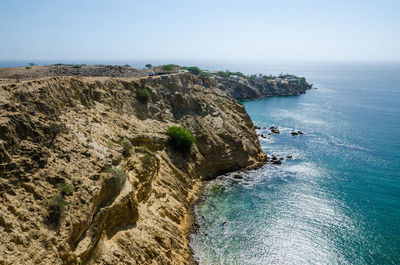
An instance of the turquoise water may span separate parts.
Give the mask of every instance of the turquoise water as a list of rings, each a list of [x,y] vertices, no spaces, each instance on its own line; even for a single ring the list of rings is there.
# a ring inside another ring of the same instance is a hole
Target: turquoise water
[[[230,174],[209,183],[205,193],[205,199],[198,204],[195,209],[200,227],[199,232],[191,236],[191,244],[199,264],[400,264],[400,65],[378,65],[336,64],[332,65],[251,66],[237,69],[245,72],[282,73],[288,72],[304,76],[317,87],[304,95],[287,97],[276,97],[244,102],[245,107],[256,125],[263,127],[278,126],[282,134],[259,140],[266,153],[281,156],[294,155],[292,160],[286,159],[281,166],[268,165],[256,171],[245,174],[243,180],[235,180]],[[306,134],[299,136],[290,136],[291,129],[298,129]]]

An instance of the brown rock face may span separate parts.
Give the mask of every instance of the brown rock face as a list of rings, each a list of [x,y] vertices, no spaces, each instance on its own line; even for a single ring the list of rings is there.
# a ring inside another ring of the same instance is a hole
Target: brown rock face
[[[251,121],[244,108],[218,89],[216,81],[187,74],[178,74],[158,77],[121,79],[57,77],[4,86],[0,90],[0,264],[191,264],[188,242],[186,235],[190,220],[189,207],[199,194],[202,179],[215,177],[219,174],[261,163],[265,155],[261,149]],[[174,125],[185,127],[195,135],[197,140],[189,153],[181,154],[169,146],[165,130]],[[138,89],[148,89],[152,100],[146,103],[138,99]]]
[[[263,78],[258,78],[254,80],[247,79],[235,80],[230,78],[218,77],[214,77],[220,84],[219,88],[226,92],[234,98],[240,100],[249,99],[253,99],[271,96],[296,95],[307,93],[305,92],[313,87],[309,84],[304,80],[300,80],[295,82],[279,82],[272,80],[267,80]]]

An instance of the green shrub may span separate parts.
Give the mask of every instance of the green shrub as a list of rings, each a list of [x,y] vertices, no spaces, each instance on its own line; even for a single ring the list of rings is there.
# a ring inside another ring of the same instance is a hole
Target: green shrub
[[[131,151],[132,146],[131,142],[127,140],[124,140],[120,142],[120,144],[123,148],[122,154],[126,157],[127,157],[131,154],[130,150]]]
[[[264,75],[261,77],[267,80],[272,80],[276,78],[275,76],[269,75],[268,76]]]
[[[246,123],[245,123],[247,127],[248,127],[252,128],[253,126],[253,125],[252,121],[248,121],[250,120],[246,121]]]
[[[149,153],[145,153],[140,159],[143,163],[148,163],[151,159],[152,157]]]
[[[166,134],[170,137],[169,141],[172,146],[177,150],[181,152],[184,152],[189,151],[192,145],[195,141],[196,139],[192,134],[192,133],[185,129],[185,128],[177,126],[172,126],[167,129]]]
[[[249,80],[254,81],[255,80],[257,76],[255,75],[250,75],[248,78]]]
[[[63,183],[59,183],[57,186],[59,190],[60,190],[62,195],[66,195],[68,196],[72,195],[74,190],[72,185],[70,184]]]
[[[113,187],[120,187],[123,185],[127,178],[125,171],[115,167],[110,167],[106,169],[106,172],[113,177],[107,180],[106,179],[106,184],[109,185],[110,185]]]
[[[147,103],[151,101],[151,95],[148,89],[142,88],[137,90],[137,95],[139,100],[145,103]]]
[[[225,103],[226,103],[224,99],[220,98],[217,99],[220,104],[225,105]]]
[[[111,148],[115,145],[114,144],[110,139],[108,142],[107,140],[107,145],[110,149]]]
[[[152,64],[146,64],[145,66],[146,68],[151,69],[152,68]]]
[[[193,66],[191,67],[187,67],[187,70],[191,73],[197,75],[201,74],[202,72],[202,71],[199,67]]]
[[[50,222],[50,223],[57,224],[58,224],[64,211],[65,205],[66,205],[66,201],[64,199],[61,195],[57,195],[59,196],[55,196],[49,199],[47,204],[48,204],[49,215],[48,218]]]
[[[166,64],[168,65],[163,65],[162,68],[163,71],[175,71],[176,67],[176,65],[172,64]]]
[[[233,75],[237,75],[237,76],[245,78],[246,77],[243,73],[239,72],[231,72],[227,70],[228,71],[222,72],[224,71],[220,71],[216,74],[221,77],[227,78]]]

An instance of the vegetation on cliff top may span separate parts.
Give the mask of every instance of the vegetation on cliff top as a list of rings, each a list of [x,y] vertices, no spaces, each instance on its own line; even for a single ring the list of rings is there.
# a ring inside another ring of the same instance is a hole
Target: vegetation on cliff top
[[[196,66],[191,66],[189,67],[183,66],[179,68],[182,70],[186,70],[191,73],[196,75],[205,76],[217,76],[225,78],[238,77],[251,80],[253,81],[257,79],[274,80],[278,79],[294,81],[300,82],[304,82],[306,81],[304,77],[299,77],[294,75],[288,74],[284,74],[282,73],[278,75],[267,75],[259,74],[247,75],[241,72],[233,72],[228,70],[224,71],[217,71],[211,72],[207,70],[203,70]]]
[[[217,75],[221,77],[228,78],[232,76],[237,76],[245,78],[247,78],[247,76],[240,72],[236,72],[224,71],[226,72],[222,71],[218,71],[220,72],[217,72]]]
[[[163,71],[174,71],[176,67],[176,65],[172,64],[166,64],[168,65],[163,65],[162,68]]]

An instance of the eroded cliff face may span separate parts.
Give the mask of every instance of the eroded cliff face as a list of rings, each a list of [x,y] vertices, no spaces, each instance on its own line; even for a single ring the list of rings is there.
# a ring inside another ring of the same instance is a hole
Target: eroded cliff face
[[[215,80],[198,77],[188,74],[172,75],[138,79],[121,79],[57,77],[4,86],[0,90],[0,264],[191,264],[187,235],[190,221],[189,206],[198,197],[201,186],[201,179],[214,177],[225,172],[262,163],[265,155],[261,149],[251,121],[244,108],[219,89]],[[198,138],[189,154],[181,154],[169,146],[165,130],[172,125],[184,126]],[[138,100],[138,88],[150,90],[152,101],[147,103]]]

